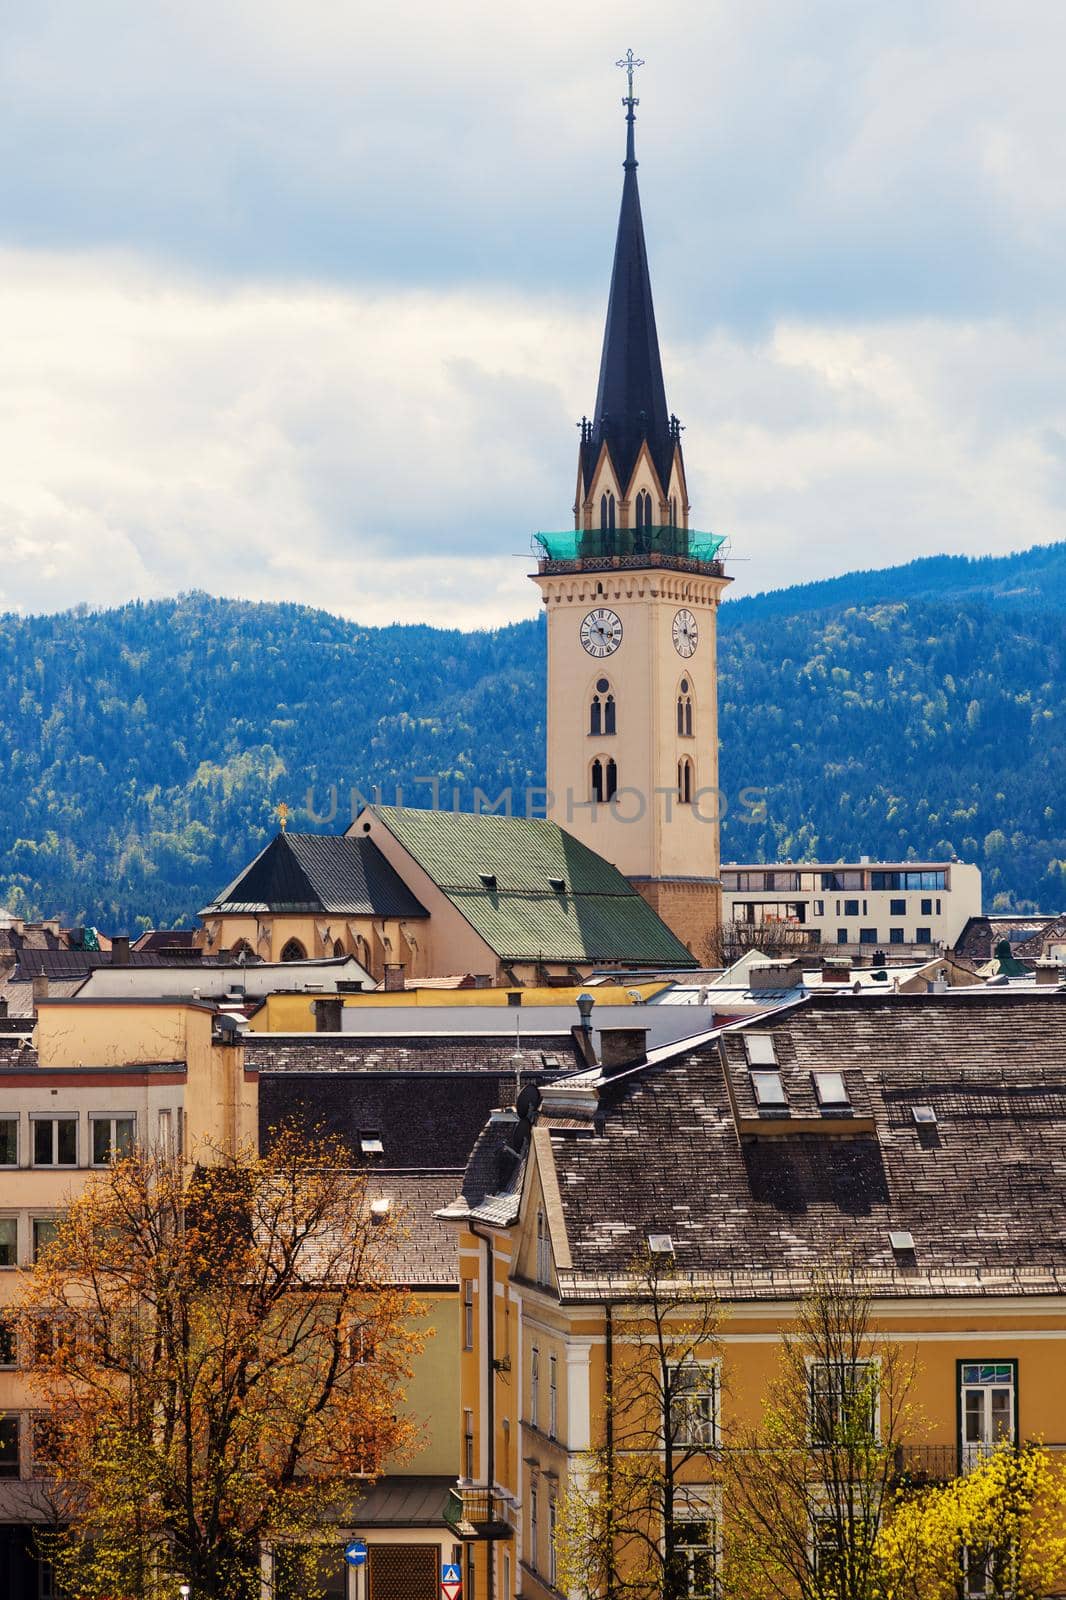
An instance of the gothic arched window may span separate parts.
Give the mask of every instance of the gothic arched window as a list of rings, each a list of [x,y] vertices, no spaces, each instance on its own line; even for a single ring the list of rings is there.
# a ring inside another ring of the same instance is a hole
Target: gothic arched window
[[[677,701],[677,732],[680,737],[691,737],[693,733],[693,713],[692,698],[689,681],[682,678]]]
[[[677,499],[674,495],[670,500],[670,505],[671,527],[677,527]]]
[[[597,693],[592,699],[590,707],[590,714],[589,733],[593,736],[599,736],[602,732],[603,710],[600,697]]]
[[[343,957],[345,953],[343,942],[339,938],[334,940],[333,953],[335,957]]]
[[[595,682],[595,691],[590,702],[589,725],[589,736],[614,735],[616,731],[616,706],[609,679],[601,678]]]
[[[616,703],[613,695],[608,693],[604,706],[604,734],[613,735],[616,731]]]
[[[690,758],[684,757],[678,762],[678,799],[681,804],[688,805],[692,803],[693,789],[693,764]]]
[[[649,493],[643,490],[638,493],[636,501],[636,528],[650,528],[652,524],[652,501]]]
[[[602,761],[598,758],[593,761],[591,769],[591,797],[593,802],[598,804],[604,801],[604,778]]]
[[[305,949],[299,940],[293,938],[288,941],[282,949],[280,958],[282,962],[301,961],[307,959]]]
[[[608,491],[601,494],[600,517],[601,530],[606,531],[615,529],[616,507],[615,497],[612,492]]]
[[[605,798],[608,802],[614,797],[617,791],[617,767],[613,758],[608,760],[606,767],[605,780]]]

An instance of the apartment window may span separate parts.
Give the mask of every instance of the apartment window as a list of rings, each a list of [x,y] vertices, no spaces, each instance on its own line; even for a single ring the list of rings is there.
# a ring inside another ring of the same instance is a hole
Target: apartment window
[[[819,1592],[834,1592],[844,1575],[842,1569],[844,1565],[838,1523],[830,1511],[816,1512],[811,1513],[811,1556],[814,1572],[819,1584]]]
[[[16,1217],[5,1217],[0,1219],[0,1268],[12,1268],[18,1265],[18,1242],[17,1238],[18,1222]]]
[[[902,945],[905,941],[905,929],[898,927],[894,927],[889,929],[889,942],[892,944]]]
[[[55,1470],[58,1452],[58,1425],[52,1417],[45,1415],[33,1417],[31,1432],[32,1468],[34,1477],[51,1477]]]
[[[15,1167],[18,1163],[18,1117],[2,1117],[0,1121],[0,1167]]]
[[[548,1437],[554,1440],[557,1436],[558,1404],[557,1379],[557,1359],[554,1354],[549,1357],[549,1400]]]
[[[161,1109],[158,1114],[158,1146],[160,1155],[165,1159],[171,1159],[174,1155],[173,1132],[173,1118],[171,1109]]]
[[[860,944],[876,944],[878,940],[877,928],[860,928],[859,937]]]
[[[906,912],[906,903],[905,899],[890,899],[890,914],[893,916],[905,916]]]
[[[468,1481],[472,1482],[475,1478],[474,1443],[474,1415],[472,1409],[464,1409],[463,1416],[464,1427],[463,1434],[463,1459],[464,1475]]]
[[[539,1427],[539,1387],[540,1365],[539,1349],[533,1345],[531,1352],[529,1421],[533,1427]]]
[[[463,1349],[468,1350],[474,1349],[474,1280],[466,1277],[463,1281]]]
[[[928,927],[918,927],[915,936],[917,944],[928,944],[932,943],[931,929]]]
[[[711,1508],[695,1502],[680,1506],[675,1523],[675,1547],[684,1563],[686,1578],[686,1592],[691,1600],[715,1600],[719,1592],[720,1551],[717,1519]]]
[[[530,1540],[529,1565],[535,1573],[538,1569],[538,1490],[536,1486],[531,1486],[530,1493]]]
[[[844,899],[844,914],[850,917],[858,917],[860,913],[859,910],[859,903],[858,899]]]
[[[825,903],[823,899],[815,899],[813,903],[813,915],[819,918],[825,914]]]
[[[838,927],[837,931],[836,940],[839,945],[844,945],[848,943],[848,929],[843,927]]]
[[[812,1445],[824,1446],[877,1436],[877,1367],[874,1361],[812,1362],[809,1373],[810,1393],[810,1431]]]
[[[131,1115],[114,1116],[90,1114],[92,1149],[92,1165],[104,1167],[114,1160],[120,1160],[132,1155],[135,1139],[135,1117]]]
[[[974,1465],[982,1456],[1003,1441],[1016,1441],[1016,1410],[1017,1364],[1014,1360],[1004,1362],[960,1363],[962,1446],[962,1466],[965,1471]]]
[[[0,1417],[0,1477],[15,1478],[19,1477],[19,1452],[20,1420],[17,1415]]]
[[[511,1600],[511,1560],[509,1552],[505,1551],[503,1557],[503,1594],[504,1600]]]
[[[935,904],[935,909],[938,916],[942,913],[942,904],[941,900],[937,897]]]
[[[5,1313],[0,1316],[0,1367],[11,1368],[17,1366],[17,1325],[14,1315],[10,1313]]]
[[[40,1258],[41,1254],[56,1237],[58,1230],[58,1220],[54,1217],[34,1217],[32,1221],[32,1246],[33,1260],[35,1264]]]
[[[33,1135],[33,1165],[39,1167],[72,1167],[77,1165],[77,1116],[58,1117],[32,1117]]]
[[[550,1498],[548,1506],[548,1564],[549,1562],[548,1577],[550,1585],[555,1586],[557,1578],[557,1559],[556,1544],[557,1506],[555,1498]]]
[[[710,1448],[717,1444],[718,1412],[718,1390],[717,1369],[713,1366],[692,1362],[674,1367],[671,1372],[671,1429],[676,1444],[693,1448]]]
[[[551,1252],[550,1243],[546,1221],[543,1211],[538,1211],[536,1226],[536,1280],[538,1284],[547,1285],[550,1281]]]
[[[921,901],[921,915],[933,915],[933,902],[931,898],[923,898]]]

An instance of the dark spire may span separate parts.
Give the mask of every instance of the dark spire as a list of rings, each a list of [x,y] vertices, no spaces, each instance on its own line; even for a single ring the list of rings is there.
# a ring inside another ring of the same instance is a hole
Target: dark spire
[[[624,490],[643,440],[646,436],[665,493],[668,484],[673,445],[659,350],[637,180],[635,149],[635,107],[639,102],[633,95],[632,69],[639,64],[630,50],[618,65],[627,68],[630,92],[623,98],[627,124],[625,173],[592,433],[593,459],[605,439]]]

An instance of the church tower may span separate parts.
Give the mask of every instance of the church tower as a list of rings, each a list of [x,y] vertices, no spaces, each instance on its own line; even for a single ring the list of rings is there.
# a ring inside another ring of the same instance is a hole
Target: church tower
[[[535,577],[547,611],[548,644],[547,773],[552,819],[618,867],[700,961],[711,960],[721,920],[716,647],[717,606],[728,581],[719,554],[723,539],[692,529],[678,420],[667,409],[637,181],[633,68],[642,64],[627,55],[626,148],[622,197],[594,415],[582,420],[573,531],[537,534],[540,556]]]

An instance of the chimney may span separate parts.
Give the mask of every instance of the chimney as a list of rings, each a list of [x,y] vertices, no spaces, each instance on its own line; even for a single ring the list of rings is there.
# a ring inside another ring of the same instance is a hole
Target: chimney
[[[1035,977],[1037,985],[1054,985],[1059,983],[1061,975],[1066,975],[1066,967],[1061,967],[1058,962],[1051,960],[1041,960],[1036,963]]]
[[[112,938],[111,961],[112,966],[130,966],[130,939],[128,935],[116,935]]]
[[[35,1011],[39,1002],[47,1000],[49,996],[49,980],[46,974],[38,974],[32,978],[32,998]]]
[[[822,964],[822,977],[823,983],[836,983],[845,984],[850,981],[852,966],[850,957],[824,957]]]
[[[803,977],[803,963],[797,959],[778,961],[766,961],[754,963],[749,967],[748,976],[749,988],[753,991],[792,988],[801,984]]]
[[[405,963],[387,962],[384,967],[384,992],[403,992],[406,986],[405,981]]]
[[[338,1033],[342,1031],[342,1020],[343,1000],[338,994],[317,999],[313,1002],[316,1022],[316,1031]]]
[[[647,1057],[647,1027],[626,1027],[604,1028],[600,1029],[600,1055],[603,1074],[608,1076],[625,1068],[641,1064]]]

